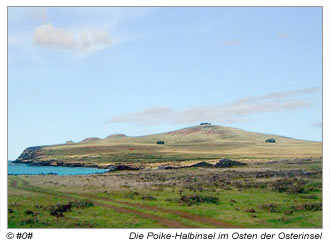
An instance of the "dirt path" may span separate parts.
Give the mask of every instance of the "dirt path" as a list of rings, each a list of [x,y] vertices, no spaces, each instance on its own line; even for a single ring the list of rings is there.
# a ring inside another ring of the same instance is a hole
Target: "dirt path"
[[[131,202],[115,200],[107,198],[101,197],[94,197],[92,198],[109,201],[121,204],[138,208],[146,209],[154,211],[168,213],[172,214],[177,215],[186,219],[198,222],[204,224],[214,225],[215,226],[219,228],[233,228],[234,226],[228,223],[212,218],[204,216],[197,215],[182,211],[173,209],[166,208],[162,208],[157,206],[143,204],[137,203],[131,203]],[[86,197],[90,197],[88,196],[86,195]]]
[[[206,224],[214,225],[220,228],[232,228],[233,226],[229,224],[213,218],[197,215],[182,211],[167,208],[163,208],[156,206],[142,204],[132,203],[124,201],[118,201],[119,203],[146,209],[151,209],[149,210],[157,211],[174,214],[178,215],[186,219],[195,221]]]
[[[119,207],[107,204],[101,203],[100,202],[95,200],[96,198],[94,197],[77,195],[77,194],[70,195],[64,194],[60,192],[56,193],[48,191],[46,191],[42,188],[28,185],[27,181],[23,180],[23,187],[18,187],[17,184],[17,180],[13,180],[11,184],[10,185],[16,189],[33,191],[36,192],[43,193],[51,195],[57,195],[67,199],[76,199],[76,197],[88,197],[95,205],[107,208],[109,208],[117,212],[122,213],[129,214],[133,214],[147,219],[151,219],[163,226],[171,228],[189,228],[194,226],[188,226],[183,224],[178,221],[165,218],[155,215],[141,212],[136,210],[123,207]],[[95,199],[90,199],[90,198],[94,198]]]
[[[167,227],[172,228],[187,228],[187,226],[179,222],[174,220],[170,220],[162,217],[150,214],[145,213],[135,210],[129,209],[129,208],[113,206],[108,204],[103,204],[98,202],[94,200],[92,200],[95,205],[101,206],[113,209],[115,211],[120,213],[133,214],[140,216],[144,218],[151,219]]]

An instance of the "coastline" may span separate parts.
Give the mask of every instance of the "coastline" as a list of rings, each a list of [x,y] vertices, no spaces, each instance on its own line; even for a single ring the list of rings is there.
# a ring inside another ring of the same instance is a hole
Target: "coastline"
[[[65,175],[83,175],[98,174],[102,174],[106,173],[110,171],[110,169],[100,168],[95,167],[77,166],[72,166],[49,165],[43,165],[43,163],[39,163],[33,164],[29,162],[18,162],[8,161],[8,176],[31,175],[60,175],[58,176]]]
[[[21,164],[25,164],[33,166],[51,166],[70,167],[81,167],[92,168],[105,169],[109,169],[109,166],[105,165],[99,165],[87,163],[80,163],[60,162],[52,160],[48,161],[26,161],[18,160],[18,159],[14,161],[11,163]]]

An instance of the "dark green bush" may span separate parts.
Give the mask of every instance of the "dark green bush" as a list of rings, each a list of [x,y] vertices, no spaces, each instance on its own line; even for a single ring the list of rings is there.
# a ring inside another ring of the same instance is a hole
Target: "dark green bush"
[[[307,191],[305,187],[305,186],[307,182],[301,179],[280,179],[270,184],[273,191],[281,192],[294,193],[306,193]]]
[[[270,204],[265,204],[258,206],[262,209],[267,210],[272,213],[277,212],[279,212],[278,207],[279,207],[278,204],[274,203],[268,203]]]
[[[194,195],[184,195],[180,197],[179,202],[180,203],[185,204],[189,206],[194,204],[207,203],[218,204],[219,202],[219,198],[217,197],[208,196]]]

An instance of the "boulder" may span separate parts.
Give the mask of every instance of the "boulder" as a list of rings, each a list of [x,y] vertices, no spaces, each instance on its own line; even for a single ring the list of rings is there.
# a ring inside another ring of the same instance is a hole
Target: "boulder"
[[[205,162],[201,162],[194,164],[189,167],[212,167],[213,165],[209,163]]]
[[[248,164],[244,163],[228,159],[222,159],[214,165],[214,167],[219,168],[224,168],[236,166],[244,166]]]
[[[109,171],[122,170],[139,170],[139,168],[138,167],[134,167],[127,165],[112,165],[108,167]]]

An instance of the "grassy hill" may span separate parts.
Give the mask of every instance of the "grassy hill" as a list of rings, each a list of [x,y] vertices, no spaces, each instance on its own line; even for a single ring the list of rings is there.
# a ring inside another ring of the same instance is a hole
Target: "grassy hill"
[[[230,158],[247,161],[265,161],[275,159],[282,159],[319,157],[322,156],[322,144],[319,142],[303,141],[280,136],[250,132],[238,129],[214,125],[201,125],[164,133],[143,136],[133,137],[122,135],[111,135],[104,139],[88,138],[78,143],[47,146],[26,149],[16,162],[31,162],[58,165],[68,164],[85,165],[105,167],[112,164],[123,163],[138,166],[153,167],[161,164],[178,165],[184,165],[191,164],[197,161],[204,161],[215,162],[221,158]],[[265,140],[269,138],[274,138],[277,143],[266,143]],[[161,140],[166,143],[161,145],[156,142]]]

